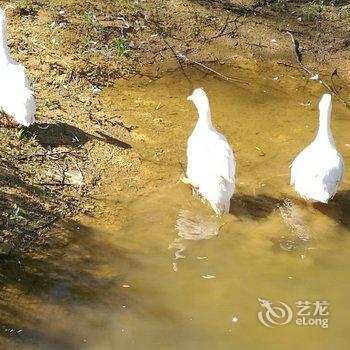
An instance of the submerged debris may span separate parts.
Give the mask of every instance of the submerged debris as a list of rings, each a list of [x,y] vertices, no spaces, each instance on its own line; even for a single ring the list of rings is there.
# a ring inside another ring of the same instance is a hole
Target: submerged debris
[[[214,279],[217,277],[213,275],[208,275],[210,274],[206,275],[202,275],[202,278],[207,279]]]

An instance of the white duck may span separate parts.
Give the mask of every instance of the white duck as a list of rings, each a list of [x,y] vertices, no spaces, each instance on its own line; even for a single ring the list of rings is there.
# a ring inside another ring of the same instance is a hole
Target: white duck
[[[27,127],[35,122],[36,105],[33,93],[31,89],[29,81],[26,75],[25,68],[11,57],[7,43],[7,29],[5,12],[0,9],[0,91],[0,115],[5,118],[8,124],[15,124],[11,119],[20,124]]]
[[[187,178],[183,178],[182,181],[189,184],[195,188],[201,196],[206,199],[217,214],[228,213],[230,208],[230,199],[234,193],[235,185],[235,159],[231,148],[225,137],[216,130],[212,123],[210,107],[208,98],[203,89],[195,89],[193,94],[187,98],[194,103],[198,111],[199,117],[196,125],[191,135],[188,140],[187,151],[187,156],[188,160],[187,167]]]
[[[332,134],[330,126],[332,103],[330,94],[324,94],[319,104],[319,127],[317,135],[313,142],[308,146],[296,157],[291,166],[291,185],[294,185],[296,192],[305,199],[325,203],[336,194],[337,189],[343,178],[344,166],[342,155],[337,151]]]

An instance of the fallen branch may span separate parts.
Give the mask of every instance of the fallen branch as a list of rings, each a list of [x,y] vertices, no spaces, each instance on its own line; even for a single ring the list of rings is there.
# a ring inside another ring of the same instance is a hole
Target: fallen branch
[[[187,80],[189,81],[191,88],[193,88],[193,84],[191,80],[186,73],[184,67],[183,68],[183,63],[187,63],[185,64],[191,63],[198,67],[200,67],[206,70],[222,79],[226,80],[226,81],[243,83],[244,84],[248,84],[247,82],[241,79],[226,76],[203,64],[199,62],[192,60],[188,58],[183,54],[179,52],[175,52],[175,51],[165,38],[162,29],[157,22],[153,21],[156,27],[158,32],[166,45],[171,51],[178,62],[183,73]],[[239,18],[238,16],[236,19]]]
[[[34,183],[34,185],[39,186],[56,186],[60,187],[71,186],[76,186],[75,184],[65,183]]]
[[[243,16],[242,14],[238,15],[237,16],[233,21],[229,21],[230,14],[227,18],[225,24],[218,34],[213,36],[208,39],[211,40],[224,36],[228,35],[231,36],[232,34],[236,34],[237,30],[238,30],[237,25],[237,20]],[[230,24],[233,23],[235,24],[235,29],[233,30],[226,31],[228,24]]]
[[[231,36],[230,35],[235,33],[237,31],[235,30],[230,30],[230,31],[218,34],[209,38],[209,40],[210,40],[216,39],[227,35]]]
[[[192,91],[193,89],[193,84],[191,80],[186,73],[182,64],[182,60],[179,58],[177,54],[172,47],[164,37],[162,35],[162,38],[165,43],[171,51],[179,64],[181,70],[184,75],[188,81],[190,85],[191,89]]]
[[[18,160],[26,160],[30,159],[34,157],[42,157],[42,158],[46,157],[50,159],[51,160],[55,160],[62,159],[58,156],[62,155],[66,155],[69,154],[75,156],[79,156],[76,154],[74,154],[74,151],[78,149],[81,149],[81,145],[80,145],[75,148],[67,151],[48,152],[40,153],[35,153],[28,155],[22,155],[17,157]]]
[[[230,16],[230,14],[228,14],[224,25],[221,29],[217,35],[209,39],[211,39],[216,38],[220,36],[225,32],[228,25],[229,20]]]
[[[303,70],[311,76],[314,77],[317,75],[307,68],[302,62],[302,55],[300,49],[300,45],[298,41],[294,38],[293,34],[289,31],[286,32],[288,33],[291,38],[294,48],[295,58],[296,56],[297,61]]]
[[[240,83],[249,85],[249,83],[239,78],[231,77],[224,75],[221,73],[207,66],[202,63],[192,60],[188,58],[183,54],[178,52],[177,51],[176,56],[180,59],[185,63],[191,63],[206,70],[224,80],[232,82],[238,82]]]
[[[310,80],[312,80],[319,81],[329,92],[333,93],[336,98],[340,101],[348,108],[350,108],[350,103],[344,100],[340,95],[336,89],[328,85],[327,83],[320,79],[320,77],[318,73],[313,72],[305,66],[302,62],[302,54],[301,54],[299,42],[294,38],[293,34],[289,31],[285,32],[290,36],[294,47],[294,51],[296,59],[300,66],[303,70],[305,72],[308,74]],[[334,73],[333,71],[332,76],[333,78]]]

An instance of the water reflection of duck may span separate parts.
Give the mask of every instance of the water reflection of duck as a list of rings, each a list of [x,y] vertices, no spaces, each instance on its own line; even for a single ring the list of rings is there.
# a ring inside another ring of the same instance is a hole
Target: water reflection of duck
[[[177,231],[178,237],[169,245],[169,249],[175,250],[174,254],[173,263],[173,267],[174,271],[178,271],[177,260],[185,258],[183,253],[186,249],[185,241],[191,241],[206,240],[216,236],[219,234],[219,231],[223,224],[218,217],[214,216],[200,215],[202,214],[194,213],[188,210],[181,210],[178,217],[176,221],[175,227]]]
[[[198,214],[194,214],[187,210],[181,210],[178,218],[176,222],[176,227],[179,237],[186,240],[198,240],[209,239],[213,237],[218,235],[220,227],[220,221],[217,217],[213,216],[207,216]]]
[[[206,199],[217,214],[228,213],[230,208],[230,199],[234,193],[235,183],[235,159],[231,148],[225,137],[215,129],[212,123],[210,107],[208,98],[203,89],[195,89],[192,95],[187,98],[195,104],[198,111],[199,117],[196,125],[188,141],[187,150],[187,156],[188,160],[187,169],[187,178],[182,178],[183,182],[189,184],[195,188],[201,196]]]
[[[308,146],[296,157],[291,166],[291,185],[294,185],[296,192],[305,199],[325,203],[336,194],[337,189],[343,178],[343,174],[344,168],[342,155],[337,151],[330,127],[331,111],[332,106],[330,94],[324,94],[319,104],[320,117],[319,118],[319,127],[317,135],[314,141]]]
[[[0,74],[1,78],[0,91],[0,114],[4,119],[6,125],[15,125],[15,122],[27,127],[35,122],[35,118],[36,106],[34,96],[28,79],[24,67],[12,58],[9,51],[7,43],[7,32],[5,12],[0,9]]]

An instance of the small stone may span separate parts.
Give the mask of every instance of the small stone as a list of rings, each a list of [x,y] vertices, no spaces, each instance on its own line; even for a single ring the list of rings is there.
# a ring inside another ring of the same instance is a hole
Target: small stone
[[[97,87],[93,87],[92,93],[94,94],[92,95],[97,95],[101,93],[102,90],[101,89]]]

